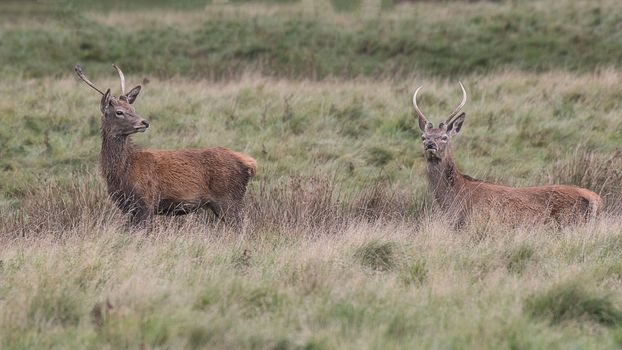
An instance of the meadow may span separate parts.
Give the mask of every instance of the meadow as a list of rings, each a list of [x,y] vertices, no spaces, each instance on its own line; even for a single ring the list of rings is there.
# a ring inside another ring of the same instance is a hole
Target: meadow
[[[0,255],[0,349],[47,348],[241,348],[264,349],[407,348],[580,348],[613,349],[622,346],[622,134],[622,5],[614,1],[430,1],[393,5],[385,0],[371,16],[357,1],[233,1],[227,5],[191,0],[100,4],[65,0],[56,2],[0,2]],[[123,67],[128,86],[144,85],[135,109],[152,124],[148,131],[132,138],[137,145],[165,149],[224,146],[252,155],[258,162],[258,173],[248,189],[243,227],[228,227],[205,212],[177,218],[158,218],[153,230],[127,230],[120,212],[108,201],[99,171],[99,96],[72,74],[77,62],[98,86],[120,91],[111,62]],[[469,92],[466,123],[452,144],[459,169],[474,177],[516,186],[562,182],[590,188],[605,198],[606,210],[596,222],[568,228],[537,227],[509,229],[494,222],[478,222],[458,232],[452,229],[427,192],[422,145],[411,102],[413,88],[424,85],[419,105],[435,123],[442,121],[460,99],[459,79]]]

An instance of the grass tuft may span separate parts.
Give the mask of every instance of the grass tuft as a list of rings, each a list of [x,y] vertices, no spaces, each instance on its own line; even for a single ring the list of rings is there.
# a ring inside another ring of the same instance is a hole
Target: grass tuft
[[[397,245],[395,242],[385,242],[376,240],[366,243],[357,249],[354,255],[355,259],[363,266],[376,271],[388,271],[394,269],[397,264],[397,259],[396,255]]]
[[[194,326],[190,331],[188,337],[188,347],[191,349],[203,349],[208,345],[210,340],[213,336],[212,332],[206,328],[199,326]]]
[[[371,147],[368,151],[369,154],[368,159],[369,163],[376,166],[383,166],[393,160],[393,155],[391,151],[379,146],[374,146],[376,147]]]
[[[31,301],[27,312],[29,321],[32,326],[39,327],[45,327],[49,324],[61,326],[76,326],[80,320],[81,313],[79,300],[68,291],[55,291],[44,288],[35,294]]]
[[[426,282],[429,275],[429,270],[426,261],[422,259],[417,259],[404,267],[401,273],[402,279],[406,285],[414,285],[419,286]]]
[[[519,274],[523,273],[527,266],[529,262],[532,258],[535,252],[532,246],[522,244],[507,251],[505,255],[505,264],[508,271],[512,273]]]
[[[553,324],[559,324],[565,321],[591,321],[606,326],[613,326],[619,324],[622,320],[622,311],[616,307],[609,296],[590,291],[585,287],[576,282],[558,284],[545,291],[533,295],[526,300],[525,305],[526,310],[532,317],[547,319]]]

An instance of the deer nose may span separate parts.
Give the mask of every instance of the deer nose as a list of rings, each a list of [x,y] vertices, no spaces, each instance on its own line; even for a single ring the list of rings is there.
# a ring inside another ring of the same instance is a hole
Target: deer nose
[[[424,146],[425,150],[434,149],[436,149],[437,148],[434,142],[430,141],[426,141],[428,142],[425,142]]]
[[[142,123],[147,129],[149,126],[149,122],[145,120],[142,120],[141,124]]]

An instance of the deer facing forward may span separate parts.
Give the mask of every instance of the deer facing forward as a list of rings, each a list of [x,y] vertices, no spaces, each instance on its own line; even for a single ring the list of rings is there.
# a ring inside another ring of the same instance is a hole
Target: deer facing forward
[[[430,191],[439,205],[455,223],[457,227],[463,226],[476,216],[490,217],[492,215],[503,222],[517,224],[552,223],[561,225],[585,221],[596,216],[602,209],[602,200],[599,195],[587,189],[566,185],[550,185],[534,187],[514,188],[477,180],[460,172],[457,168],[451,155],[450,144],[452,137],[461,130],[465,117],[465,112],[460,113],[466,102],[468,94],[460,82],[463,95],[462,100],[446,121],[434,128],[417,105],[417,94],[422,87],[417,88],[413,96],[413,103],[422,135]]]
[[[118,98],[111,95],[110,88],[104,93],[95,86],[83,73],[80,66],[76,64],[75,69],[78,76],[86,83],[101,94],[100,110],[102,114],[101,134],[102,142],[100,164],[110,198],[123,213],[130,215],[130,225],[143,225],[155,215],[182,215],[204,208],[210,208],[217,217],[236,222],[240,220],[240,212],[247,185],[256,172],[256,161],[249,156],[223,148],[186,149],[173,151],[142,149],[132,144],[130,135],[144,131],[151,125],[136,113],[132,105],[141,91],[141,85],[137,86],[126,93],[124,74],[115,64],[121,83],[121,94]]]

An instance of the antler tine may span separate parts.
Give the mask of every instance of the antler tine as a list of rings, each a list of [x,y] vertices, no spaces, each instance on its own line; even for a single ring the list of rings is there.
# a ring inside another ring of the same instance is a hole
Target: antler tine
[[[124,96],[125,94],[125,80],[124,75],[120,68],[117,65],[113,64],[112,65],[116,70],[118,74],[120,79],[121,89],[121,95]]]
[[[82,80],[88,85],[92,88],[94,89],[102,95],[104,95],[104,93],[100,90],[87,78],[86,77],[83,72],[80,65],[78,64],[76,64],[74,68],[74,70],[76,73],[80,78]]]
[[[459,84],[462,90],[463,95],[462,99],[460,103],[456,108],[450,115],[447,120],[446,124],[449,124],[454,117],[460,112],[465,105],[467,100],[467,93],[462,83],[459,80]]]
[[[417,104],[417,95],[420,90],[423,86],[419,86],[415,91],[413,97],[413,103],[415,110],[416,114],[425,121],[426,125],[428,122],[428,120],[420,109]]]

